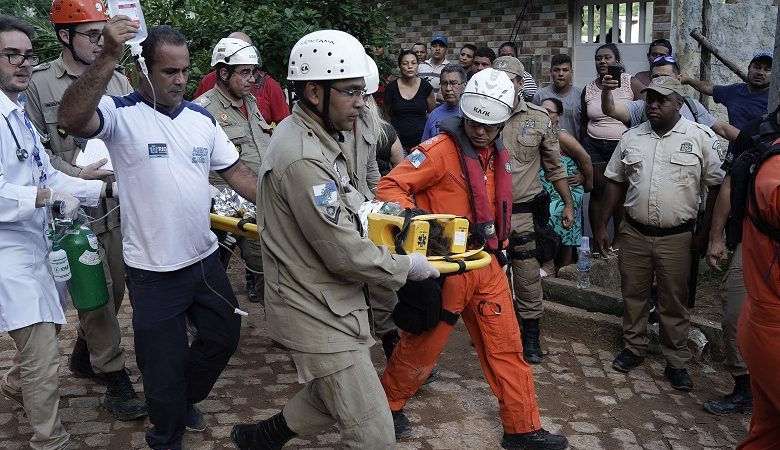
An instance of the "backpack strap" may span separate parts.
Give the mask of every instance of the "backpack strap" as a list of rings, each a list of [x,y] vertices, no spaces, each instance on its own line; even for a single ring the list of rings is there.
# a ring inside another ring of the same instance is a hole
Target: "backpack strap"
[[[690,97],[688,96],[684,96],[683,99],[686,105],[691,112],[694,120],[694,122],[699,123],[699,118],[698,109],[695,104],[694,100]]]
[[[780,137],[773,141],[768,150],[763,153],[758,161],[751,169],[751,175],[749,181],[748,195],[750,204],[750,208],[747,209],[746,214],[750,219],[753,225],[763,234],[780,243],[780,229],[773,227],[765,220],[758,207],[755,189],[755,182],[760,166],[768,159],[776,155],[780,154]]]

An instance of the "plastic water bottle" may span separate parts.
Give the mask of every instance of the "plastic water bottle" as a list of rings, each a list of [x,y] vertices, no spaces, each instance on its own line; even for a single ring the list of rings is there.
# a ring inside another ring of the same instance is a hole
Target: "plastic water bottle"
[[[139,28],[138,33],[131,39],[125,43],[130,46],[132,56],[139,56],[141,53],[141,44],[146,38],[148,34],[143,12],[141,7],[140,0],[108,0],[108,10],[111,17],[118,15],[124,15],[130,18]]]
[[[590,287],[590,280],[589,273],[591,266],[591,251],[589,243],[589,237],[585,236],[581,236],[581,245],[578,248],[578,261],[577,265],[578,269],[578,275],[576,285],[578,289],[585,289]]]

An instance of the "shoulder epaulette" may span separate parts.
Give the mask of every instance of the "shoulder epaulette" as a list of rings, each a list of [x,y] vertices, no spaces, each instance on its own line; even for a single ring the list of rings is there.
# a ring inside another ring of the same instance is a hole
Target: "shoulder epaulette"
[[[46,62],[37,65],[32,68],[33,72],[35,72],[49,69],[51,66],[51,62]]]

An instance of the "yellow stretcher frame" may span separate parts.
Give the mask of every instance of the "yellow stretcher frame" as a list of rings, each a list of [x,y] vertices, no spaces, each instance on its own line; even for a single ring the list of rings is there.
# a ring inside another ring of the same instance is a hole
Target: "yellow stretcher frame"
[[[239,228],[238,224],[241,219],[233,217],[222,216],[217,214],[210,213],[211,227],[250,239],[259,240],[259,236],[256,224],[248,223]],[[482,249],[477,250],[473,250],[458,254],[451,255],[450,258],[464,261],[466,271],[473,270],[485,267],[489,265],[491,261],[491,255]],[[430,263],[442,274],[453,273],[460,271],[460,265],[455,262],[449,262],[440,256],[428,257]]]
[[[249,223],[243,224],[242,228],[238,228],[238,224],[242,219],[231,217],[222,216],[217,214],[211,213],[210,215],[211,223],[211,227],[217,229],[250,239],[259,240],[257,225],[253,223]]]

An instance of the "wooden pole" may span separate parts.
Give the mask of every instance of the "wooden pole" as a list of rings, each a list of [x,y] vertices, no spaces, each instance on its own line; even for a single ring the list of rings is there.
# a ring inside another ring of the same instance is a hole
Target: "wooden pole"
[[[777,107],[780,102],[780,69],[772,72],[772,75],[769,93],[768,112],[773,112]],[[774,54],[778,54],[780,50],[780,8],[778,8],[778,12],[776,24]]]
[[[720,52],[698,29],[695,29],[690,32],[690,36],[694,38],[699,44],[719,60],[728,68],[742,79],[742,81],[747,82],[747,75],[745,71],[740,68],[731,60]]]

